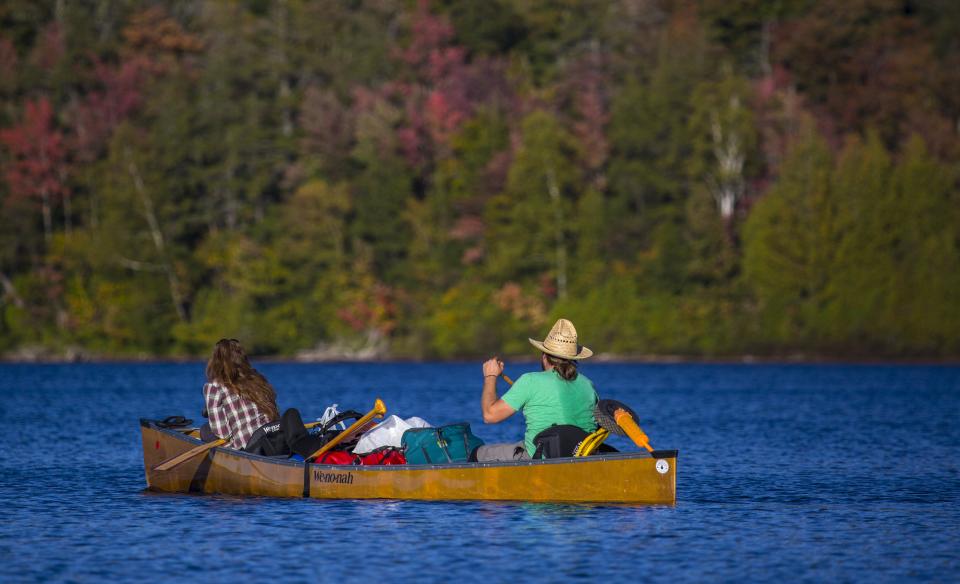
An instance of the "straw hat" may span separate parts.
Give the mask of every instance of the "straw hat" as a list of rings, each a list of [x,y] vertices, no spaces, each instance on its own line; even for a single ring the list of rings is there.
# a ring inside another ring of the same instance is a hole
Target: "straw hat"
[[[585,359],[593,354],[592,350],[578,344],[577,332],[572,322],[566,319],[559,319],[553,326],[543,342],[530,338],[529,342],[538,349],[546,354],[564,359],[574,360]]]

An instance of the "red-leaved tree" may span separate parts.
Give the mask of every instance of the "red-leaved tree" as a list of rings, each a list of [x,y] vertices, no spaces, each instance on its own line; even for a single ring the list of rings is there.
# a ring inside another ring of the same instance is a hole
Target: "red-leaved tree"
[[[466,49],[455,44],[455,30],[447,18],[430,12],[428,0],[420,0],[411,21],[409,44],[394,53],[397,60],[407,66],[412,73],[412,79],[392,84],[395,95],[403,104],[405,120],[398,132],[400,146],[408,162],[415,168],[421,168],[430,161],[443,154],[450,140],[473,113],[478,104],[488,102],[498,94],[507,94],[500,63],[478,57],[468,62]]]
[[[114,129],[130,115],[142,102],[142,87],[149,66],[142,57],[133,56],[115,66],[98,61],[94,62],[93,75],[96,87],[89,91],[74,108],[75,143],[71,145],[76,151],[77,159],[83,162],[89,162],[97,159],[109,141]]]
[[[67,173],[63,137],[53,124],[53,111],[49,101],[45,96],[33,101],[28,101],[25,105],[23,121],[18,125],[0,131],[0,141],[10,153],[10,159],[4,174],[9,186],[11,202],[25,199],[39,201],[43,218],[45,241],[49,244],[52,234],[52,209],[56,202],[70,196],[65,183]]]

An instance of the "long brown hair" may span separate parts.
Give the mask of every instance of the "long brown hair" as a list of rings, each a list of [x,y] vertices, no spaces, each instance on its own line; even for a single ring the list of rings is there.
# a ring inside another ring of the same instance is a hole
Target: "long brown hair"
[[[576,379],[578,374],[576,363],[574,361],[560,358],[544,353],[544,355],[548,363],[553,366],[554,370],[558,373],[561,378],[567,381],[572,381]]]
[[[243,348],[237,339],[221,339],[216,344],[212,355],[207,364],[206,371],[206,376],[209,382],[218,382],[244,399],[253,402],[263,414],[274,420],[279,417],[275,391],[265,377],[252,367]]]

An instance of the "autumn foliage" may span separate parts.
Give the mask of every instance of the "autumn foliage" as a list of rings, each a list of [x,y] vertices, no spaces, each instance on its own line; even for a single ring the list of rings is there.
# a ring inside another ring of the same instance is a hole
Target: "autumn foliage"
[[[20,124],[0,131],[0,140],[9,152],[10,158],[4,174],[10,193],[8,201],[32,200],[38,207],[42,204],[51,205],[68,194],[66,182],[66,152],[63,135],[54,125],[52,105],[45,96],[35,101],[27,101],[24,105],[23,119]]]
[[[956,168],[960,143],[960,15],[949,2],[890,0],[784,0],[776,3],[711,0],[518,1],[180,2],[66,4],[62,11],[46,0],[36,10],[16,12],[0,35],[0,351],[13,354],[194,355],[224,335],[238,337],[256,351],[290,356],[427,358],[527,351],[525,340],[560,315],[573,319],[600,351],[616,354],[902,356],[960,356],[960,190]]]

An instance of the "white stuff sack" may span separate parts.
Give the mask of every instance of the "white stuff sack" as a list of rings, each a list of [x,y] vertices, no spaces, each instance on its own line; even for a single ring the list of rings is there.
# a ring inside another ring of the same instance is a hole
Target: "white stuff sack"
[[[417,428],[430,427],[429,423],[418,417],[411,417],[404,420],[395,415],[391,415],[382,422],[367,432],[363,434],[353,450],[356,454],[365,454],[385,446],[400,447],[403,433],[410,428]]]

